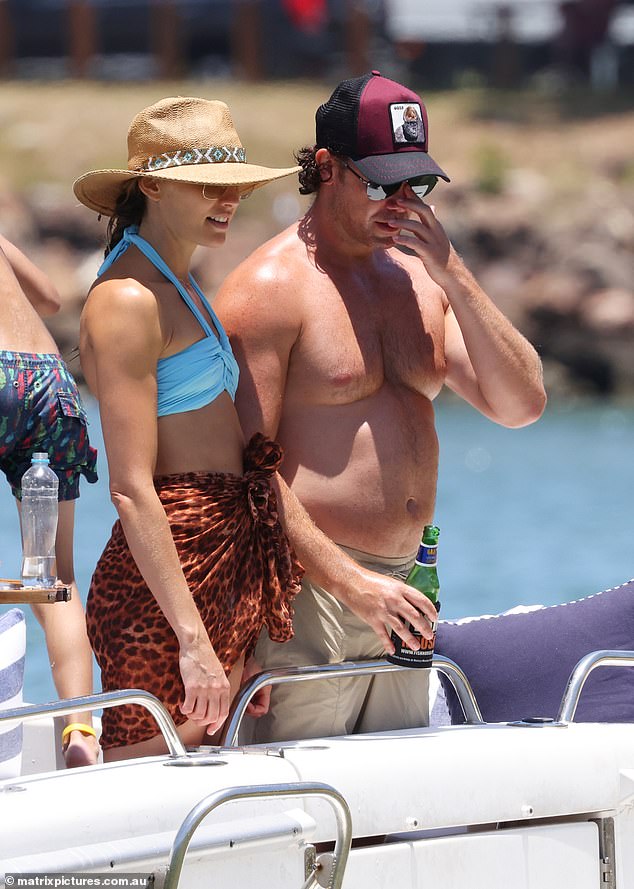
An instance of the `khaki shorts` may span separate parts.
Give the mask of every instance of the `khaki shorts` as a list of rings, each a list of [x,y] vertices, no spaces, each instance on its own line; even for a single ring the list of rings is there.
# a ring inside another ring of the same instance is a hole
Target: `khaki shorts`
[[[273,686],[269,713],[259,719],[245,719],[240,743],[264,743],[418,727],[428,724],[429,712],[428,699],[429,671],[412,669],[396,673],[340,679],[324,679]],[[294,601],[294,638],[282,644],[271,642],[265,630],[260,636],[255,655],[262,669],[286,668],[296,666],[339,663],[345,661],[382,658],[385,653],[375,632],[328,592],[305,578],[300,593]],[[414,560],[414,556],[407,560],[382,558],[341,547],[362,566],[383,574],[405,577]]]

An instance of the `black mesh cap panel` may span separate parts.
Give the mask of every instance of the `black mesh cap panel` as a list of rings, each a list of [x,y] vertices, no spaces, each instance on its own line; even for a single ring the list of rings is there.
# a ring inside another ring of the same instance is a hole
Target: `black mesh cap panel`
[[[336,88],[327,102],[319,106],[316,113],[316,146],[327,148],[338,154],[346,156],[354,156],[357,152],[357,130],[361,96],[365,87],[374,75],[370,73],[363,76],[342,81]]]

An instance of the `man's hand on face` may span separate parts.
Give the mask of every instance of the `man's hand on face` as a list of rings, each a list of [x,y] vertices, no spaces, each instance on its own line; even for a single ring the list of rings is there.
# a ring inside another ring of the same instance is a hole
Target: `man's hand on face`
[[[398,219],[398,230],[394,237],[394,243],[407,248],[421,259],[429,275],[442,288],[451,274],[451,265],[456,255],[443,227],[436,217],[433,206],[427,204],[412,194],[399,200],[399,205],[408,211],[408,217]]]

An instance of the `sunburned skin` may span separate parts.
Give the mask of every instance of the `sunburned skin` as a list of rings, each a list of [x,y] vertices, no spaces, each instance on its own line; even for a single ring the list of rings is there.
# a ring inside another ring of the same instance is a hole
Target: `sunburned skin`
[[[295,231],[282,233],[266,250],[272,260],[284,248],[287,276],[301,279],[301,327],[290,354],[277,436],[286,453],[282,474],[318,526],[337,543],[377,555],[410,556],[416,551],[422,526],[433,518],[438,460],[438,447],[432,403],[445,380],[444,327],[446,301],[439,289],[418,271],[416,262],[395,249],[380,253],[360,272],[317,261],[307,263],[304,244]],[[235,343],[240,350],[240,327],[236,324]],[[248,373],[242,375],[243,388],[249,386]]]
[[[402,388],[386,384],[370,397],[342,409],[335,405],[285,411],[280,427],[279,438],[292,456],[284,465],[284,475],[319,526],[338,543],[367,552],[408,556],[416,549],[421,526],[433,515],[438,449],[431,403],[422,396]]]
[[[324,368],[342,359],[349,362],[354,382],[347,388],[348,399],[342,409],[346,425],[332,424],[336,437],[333,449],[346,454],[346,434],[350,445],[344,473],[338,474],[335,501],[353,505],[356,516],[348,510],[339,527],[334,527],[304,485],[302,494],[320,513],[338,542],[381,555],[409,555],[417,546],[420,524],[429,521],[433,513],[438,453],[432,403],[444,380],[443,338],[444,306],[439,292],[427,286],[424,301],[414,293],[411,273],[402,257],[392,251],[381,261],[380,276],[368,275],[360,292],[348,287],[345,300],[334,289],[330,296],[333,302],[339,299],[349,321],[338,320],[330,335],[323,338],[319,358]],[[292,452],[301,451],[305,465],[312,445],[310,420],[295,429]],[[294,405],[292,395],[294,360],[290,364],[286,408],[282,416],[283,430]],[[323,400],[335,407],[333,395],[323,386]],[[325,428],[318,413],[313,414],[314,428]],[[311,377],[317,385],[321,378],[318,373]]]

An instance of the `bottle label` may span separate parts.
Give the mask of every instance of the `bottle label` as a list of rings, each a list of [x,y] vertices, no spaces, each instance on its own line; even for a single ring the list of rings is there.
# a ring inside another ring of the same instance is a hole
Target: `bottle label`
[[[386,656],[386,660],[391,663],[402,666],[417,668],[431,668],[433,658],[435,643],[435,633],[431,640],[421,637],[419,633],[410,625],[409,629],[418,640],[420,644],[420,648],[416,651],[409,648],[400,638],[396,633],[392,632],[391,637],[395,646],[395,650],[394,654]]]
[[[438,546],[421,543],[415,560],[418,565],[425,566],[435,566],[437,563],[437,554]]]

